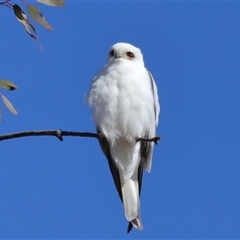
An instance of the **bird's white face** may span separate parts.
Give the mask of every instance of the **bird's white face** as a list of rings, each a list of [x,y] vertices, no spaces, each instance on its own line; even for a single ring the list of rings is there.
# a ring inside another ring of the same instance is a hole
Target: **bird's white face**
[[[140,49],[137,48],[130,44],[126,43],[116,43],[111,47],[109,51],[108,56],[107,62],[109,63],[110,62],[114,63],[115,62],[124,62],[128,61],[143,65],[141,66],[144,66],[143,57],[141,52]]]

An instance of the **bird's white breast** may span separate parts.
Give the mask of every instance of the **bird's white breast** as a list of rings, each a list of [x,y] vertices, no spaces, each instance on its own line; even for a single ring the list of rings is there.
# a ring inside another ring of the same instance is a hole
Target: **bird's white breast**
[[[88,102],[92,107],[95,124],[104,134],[108,138],[113,145],[117,139],[124,138],[129,141],[134,141],[135,138],[143,136],[147,132],[154,137],[155,133],[155,125],[154,102],[150,77],[145,67],[137,64],[133,64],[130,62],[119,62],[114,64],[107,64],[101,72],[96,75],[91,86],[91,89],[88,98]]]

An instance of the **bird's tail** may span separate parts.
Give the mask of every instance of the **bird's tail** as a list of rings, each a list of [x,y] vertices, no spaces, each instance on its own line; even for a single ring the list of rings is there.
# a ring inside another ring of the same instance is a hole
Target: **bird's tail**
[[[135,175],[134,176],[126,181],[125,182],[122,178],[121,180],[122,186],[121,192],[122,190],[122,195],[125,213],[125,216],[128,221],[131,222],[134,227],[140,230],[143,230],[143,226],[141,221],[140,218],[140,206],[139,191],[137,178],[135,173]]]

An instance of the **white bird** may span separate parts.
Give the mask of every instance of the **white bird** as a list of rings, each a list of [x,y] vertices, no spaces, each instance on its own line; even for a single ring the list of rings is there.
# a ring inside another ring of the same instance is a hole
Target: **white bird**
[[[143,168],[150,173],[152,162],[153,142],[136,142],[136,138],[150,138],[155,137],[160,109],[156,85],[150,72],[145,67],[141,50],[128,43],[116,43],[111,48],[108,54],[107,62],[101,71],[96,74],[92,81],[90,90],[87,99],[88,104],[91,106],[96,127],[99,136],[99,142],[103,152],[108,160],[109,166],[118,192],[124,207],[126,219],[129,221],[128,232],[134,227],[142,231],[143,227],[140,217],[140,195],[142,182]]]

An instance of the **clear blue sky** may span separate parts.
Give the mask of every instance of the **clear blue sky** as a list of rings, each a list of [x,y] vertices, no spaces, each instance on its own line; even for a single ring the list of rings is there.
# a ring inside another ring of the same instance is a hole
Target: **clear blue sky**
[[[19,112],[17,116],[12,115],[1,103],[4,121],[0,121],[0,135],[27,130],[58,129],[76,131],[95,131],[90,109],[83,103],[93,75],[104,66],[109,48],[116,42],[127,42],[141,48],[147,68],[152,72],[158,87],[161,103],[160,121],[157,133],[162,136],[162,141],[155,147],[152,172],[144,175],[141,202],[141,211],[144,230],[140,232],[134,229],[128,236],[126,232],[127,222],[107,164],[96,139],[65,137],[63,143],[53,137],[31,137],[0,142],[0,238],[199,238],[240,238],[240,93],[240,3],[228,2],[101,2],[90,2],[70,1],[65,8],[52,8],[36,3],[55,30],[49,33],[35,22],[43,48],[43,56],[41,56],[37,43],[29,37],[8,8],[0,7],[1,38],[0,43],[0,78],[9,78],[20,88],[11,92],[1,90],[12,102]]]

